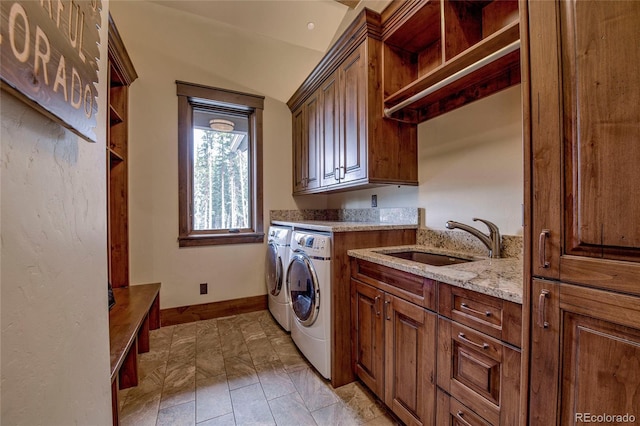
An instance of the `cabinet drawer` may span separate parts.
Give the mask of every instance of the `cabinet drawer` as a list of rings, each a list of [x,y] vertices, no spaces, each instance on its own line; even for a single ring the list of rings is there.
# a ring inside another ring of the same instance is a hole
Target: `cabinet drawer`
[[[521,347],[521,326],[522,310],[521,305],[477,292],[445,284],[440,283],[438,301],[440,314],[458,322],[518,347]]]
[[[482,417],[494,424],[502,424],[506,425],[517,424],[520,380],[520,352],[485,334],[440,317],[438,323],[438,371],[437,380],[438,386],[457,399],[462,401]]]
[[[459,401],[440,390],[438,390],[437,401],[437,411],[436,424],[439,426],[494,426],[478,415]]]
[[[370,262],[361,260],[352,259],[351,268],[352,277],[358,280],[371,285],[377,288],[418,305],[434,311],[436,310],[436,292],[437,282],[433,280]]]

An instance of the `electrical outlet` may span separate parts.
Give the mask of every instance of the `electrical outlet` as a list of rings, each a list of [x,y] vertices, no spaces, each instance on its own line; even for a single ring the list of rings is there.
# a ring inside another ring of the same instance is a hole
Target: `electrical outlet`
[[[371,196],[371,207],[377,207],[377,194],[376,196],[375,194]]]
[[[201,283],[200,286],[200,293],[201,295],[208,294],[208,283]]]

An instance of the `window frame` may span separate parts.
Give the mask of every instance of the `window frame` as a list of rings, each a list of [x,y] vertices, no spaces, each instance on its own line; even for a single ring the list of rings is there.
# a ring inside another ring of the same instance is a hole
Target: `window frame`
[[[178,104],[178,165],[179,231],[178,242],[180,247],[187,247],[231,244],[264,243],[262,154],[263,144],[263,121],[264,97],[245,93],[180,81],[176,81]],[[251,216],[250,228],[232,232],[221,230],[212,231],[194,230],[192,217],[193,195],[193,116],[194,110],[204,106],[230,108],[248,111],[250,154]]]

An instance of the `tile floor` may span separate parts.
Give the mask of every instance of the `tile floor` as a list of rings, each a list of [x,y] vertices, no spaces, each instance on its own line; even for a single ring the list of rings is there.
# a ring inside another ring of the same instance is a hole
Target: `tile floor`
[[[311,367],[297,349],[288,334],[277,324],[267,310],[246,314],[161,328],[151,332],[151,352],[139,356],[139,386],[119,392],[122,425],[197,425],[201,426],[228,425],[392,425],[396,424],[369,392],[358,381],[335,389]]]

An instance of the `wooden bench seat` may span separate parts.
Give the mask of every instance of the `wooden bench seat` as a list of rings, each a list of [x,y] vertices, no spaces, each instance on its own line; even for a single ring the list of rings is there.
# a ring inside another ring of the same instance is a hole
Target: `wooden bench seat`
[[[117,397],[118,389],[124,389],[138,385],[138,353],[144,353],[149,351],[149,330],[159,329],[160,325],[159,297],[160,283],[154,283],[113,289],[116,304],[109,312],[110,352],[113,424],[118,425],[119,406]]]

